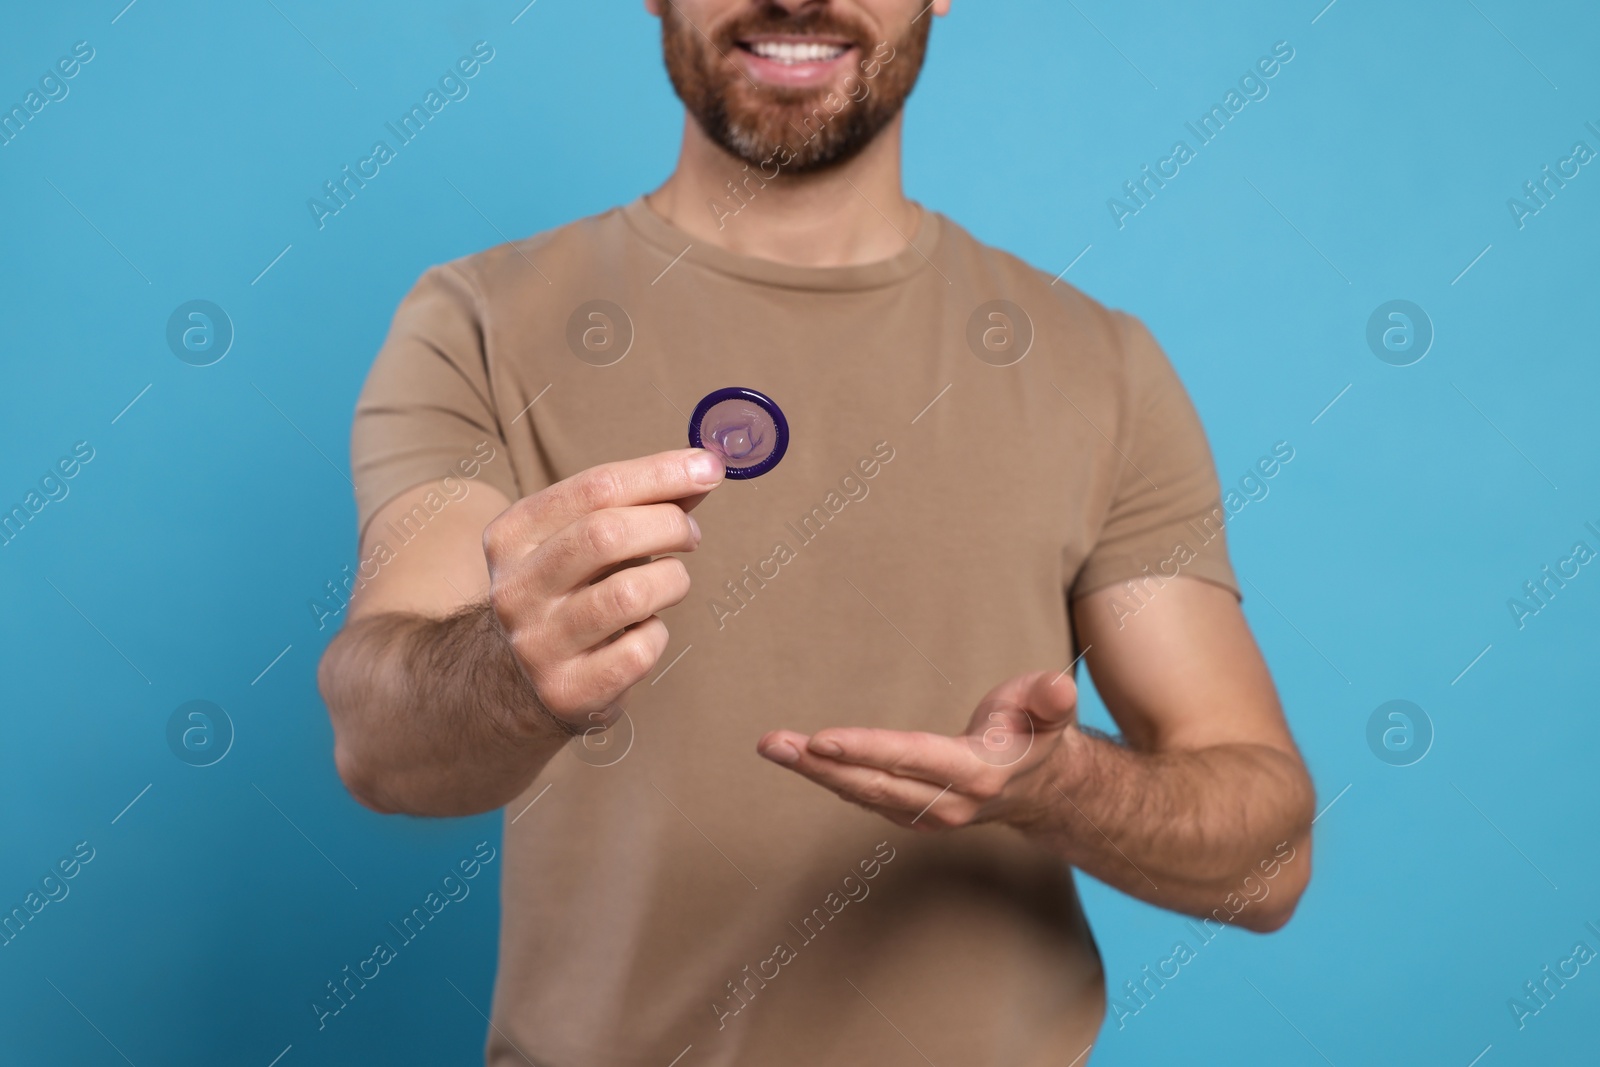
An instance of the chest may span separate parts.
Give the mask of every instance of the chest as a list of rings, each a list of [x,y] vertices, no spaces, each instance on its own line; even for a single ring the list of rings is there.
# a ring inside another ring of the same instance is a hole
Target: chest
[[[880,685],[962,694],[950,707],[963,708],[1008,671],[1047,667],[1067,646],[1064,591],[1096,537],[1109,493],[1107,455],[1120,413],[1113,381],[1073,346],[1071,330],[1043,319],[1024,359],[1006,367],[976,357],[968,340],[969,300],[927,292],[803,296],[692,304],[699,312],[635,295],[624,324],[625,356],[600,366],[531,332],[492,351],[493,386],[519,481],[527,492],[598,463],[687,447],[688,414],[705,394],[733,384],[757,388],[782,406],[792,434],[784,461],[760,479],[724,483],[695,510],[705,539],[685,560],[694,588],[688,600],[665,613],[675,650],[690,646],[703,668],[719,661],[785,663],[790,686]],[[700,677],[685,658],[684,680]]]

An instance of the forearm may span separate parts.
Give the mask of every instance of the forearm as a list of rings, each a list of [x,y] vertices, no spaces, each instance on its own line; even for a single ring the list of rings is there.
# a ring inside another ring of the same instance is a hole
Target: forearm
[[[503,806],[522,792],[572,735],[543,712],[486,602],[471,605],[442,620],[392,611],[352,621],[329,645],[319,669],[319,685],[334,722],[336,762],[342,779],[357,799],[378,811],[437,816],[471,815]]]
[[[1311,784],[1299,760],[1279,749],[1253,744],[1226,744],[1188,751],[1146,753],[1070,730],[1058,758],[1046,772],[1022,828],[1043,845],[1103,881],[1148,902],[1193,915],[1209,915],[1221,906],[1247,928],[1271,931],[1286,922],[1310,876],[1309,831],[1315,803]]]

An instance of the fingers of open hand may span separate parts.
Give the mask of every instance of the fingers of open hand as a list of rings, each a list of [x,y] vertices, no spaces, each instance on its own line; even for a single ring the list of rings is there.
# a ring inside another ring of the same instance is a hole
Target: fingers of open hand
[[[916,778],[941,786],[946,785],[981,802],[991,799],[1004,787],[1006,776],[1003,769],[978,757],[968,738],[918,732],[848,727],[823,729],[810,738],[808,748],[813,753],[843,762],[876,768],[897,775]]]
[[[925,831],[954,828],[974,822],[981,812],[982,801],[962,791],[960,782],[938,782],[915,775],[896,773],[879,766],[851,762],[815,752],[804,736],[787,731],[776,731],[763,738],[759,748],[762,754],[827,788],[843,798],[877,813],[902,826]],[[873,733],[892,733],[888,731],[859,731]],[[933,735],[903,735],[908,737]]]

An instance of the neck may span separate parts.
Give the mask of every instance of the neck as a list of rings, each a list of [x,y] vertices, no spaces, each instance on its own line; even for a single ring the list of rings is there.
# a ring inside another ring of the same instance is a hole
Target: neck
[[[686,117],[683,143],[677,168],[664,184],[644,198],[652,209],[696,240],[737,253],[799,266],[849,266],[889,259],[903,250],[918,227],[922,209],[905,197],[901,184],[900,158],[902,119],[899,115],[858,154],[847,162],[818,173],[797,175],[781,172],[769,179],[777,163],[750,167],[709,140],[692,117]]]

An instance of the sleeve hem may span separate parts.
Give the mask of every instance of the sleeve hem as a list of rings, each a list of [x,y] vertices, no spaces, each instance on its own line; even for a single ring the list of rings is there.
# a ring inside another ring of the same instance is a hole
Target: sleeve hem
[[[1242,602],[1243,596],[1231,573],[1226,576],[1216,572],[1204,573],[1201,568],[1188,567],[1171,578],[1162,576],[1162,581],[1169,581],[1181,578],[1189,578],[1206,582],[1224,589],[1232,593],[1237,601]],[[1123,581],[1131,580],[1139,576],[1136,571],[1125,574],[1103,574],[1084,583],[1081,587],[1075,585],[1069,594],[1069,601],[1074,602]]]
[[[407,493],[423,486],[442,481],[446,477],[456,477],[467,483],[480,482],[494,487],[514,503],[519,494],[511,467],[492,471],[488,465],[483,466],[477,476],[470,478],[451,472],[449,461],[445,461],[437,468],[432,468],[426,474],[414,467],[410,473],[396,473],[385,481],[394,487],[377,490],[374,495],[378,498],[368,513],[360,517],[358,528],[358,545],[364,544],[373,522],[379,513],[390,503]]]
[[[1179,577],[1196,577],[1229,589],[1242,602],[1242,592],[1228,554],[1225,526],[1219,521],[1213,528],[1211,521],[1224,510],[1219,506],[1141,533],[1135,540],[1118,546],[1109,553],[1091,556],[1079,570],[1068,592],[1068,600],[1075,600],[1087,594],[1124,581],[1160,584]]]

